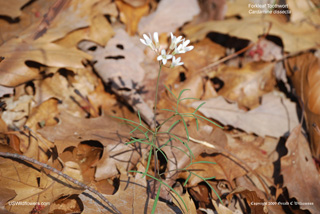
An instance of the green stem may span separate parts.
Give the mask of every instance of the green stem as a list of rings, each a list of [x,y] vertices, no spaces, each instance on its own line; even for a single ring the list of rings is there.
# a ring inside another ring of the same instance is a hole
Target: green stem
[[[163,125],[172,118],[176,116],[177,114],[176,113],[174,114],[161,123],[156,129],[157,133],[158,131],[161,127]]]
[[[159,66],[159,68],[157,80],[156,87],[155,99],[154,106],[154,124],[156,127],[156,115],[157,103],[158,99],[157,101],[158,95],[158,91],[160,76],[162,67],[162,63],[160,61]]]

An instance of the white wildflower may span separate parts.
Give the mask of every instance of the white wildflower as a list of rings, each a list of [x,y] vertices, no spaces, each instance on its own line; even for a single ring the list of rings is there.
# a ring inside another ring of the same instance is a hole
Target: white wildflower
[[[168,54],[167,56],[165,49],[162,49],[161,52],[161,56],[160,54],[157,58],[157,59],[159,62],[161,59],[164,66],[167,62],[167,60],[172,58],[172,55]]]
[[[182,36],[179,36],[178,38],[171,33],[171,44],[169,48],[171,50],[175,49],[177,46],[182,40]]]
[[[187,46],[190,42],[190,40],[186,40],[185,42],[183,39],[183,43],[178,46],[175,50],[174,52],[177,54],[180,54],[185,53],[192,50],[194,47],[192,46],[187,47]]]
[[[175,56],[173,56],[171,66],[171,68],[181,65],[185,64],[182,62],[180,62],[181,58],[182,57],[178,57],[176,60]]]
[[[159,41],[158,34],[159,33],[155,32],[153,38],[154,36],[155,44],[153,43],[151,35],[149,33],[149,37],[145,34],[143,34],[144,39],[141,39],[140,37],[140,41],[145,45],[150,47],[153,51],[157,51],[157,50],[159,46]]]

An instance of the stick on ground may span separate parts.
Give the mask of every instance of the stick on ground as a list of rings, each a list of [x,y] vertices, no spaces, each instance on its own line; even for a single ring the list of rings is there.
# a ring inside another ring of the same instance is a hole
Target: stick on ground
[[[17,159],[30,162],[38,165],[55,173],[59,175],[77,185],[97,195],[114,210],[117,214],[121,214],[121,212],[107,199],[99,192],[96,190],[73,178],[52,167],[48,165],[31,158],[27,157],[23,155],[12,153],[4,152],[0,152],[0,156],[5,157],[14,158],[12,159]]]

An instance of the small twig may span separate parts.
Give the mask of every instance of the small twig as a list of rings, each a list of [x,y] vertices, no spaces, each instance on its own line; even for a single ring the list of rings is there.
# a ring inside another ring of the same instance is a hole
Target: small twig
[[[199,72],[203,72],[206,73],[207,71],[211,71],[214,67],[226,61],[235,57],[251,48],[260,42],[261,40],[266,38],[270,31],[272,26],[272,23],[270,22],[266,33],[261,36],[256,42],[251,44],[244,48],[234,53],[219,60],[210,64],[199,70]]]
[[[30,162],[40,166],[53,172],[59,175],[73,183],[97,195],[113,209],[117,214],[121,214],[121,212],[108,200],[99,192],[96,190],[73,178],[52,167],[44,163],[38,161],[34,159],[27,157],[23,155],[12,153],[4,152],[0,152],[0,156],[12,158]]]

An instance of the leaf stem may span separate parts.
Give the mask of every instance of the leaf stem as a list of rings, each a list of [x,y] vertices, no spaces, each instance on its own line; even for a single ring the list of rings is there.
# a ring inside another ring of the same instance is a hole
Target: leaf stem
[[[156,114],[157,106],[158,96],[158,92],[160,77],[162,67],[162,63],[160,61],[159,66],[159,68],[157,80],[156,87],[155,99],[154,106],[154,124],[156,127]]]

